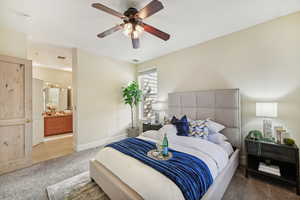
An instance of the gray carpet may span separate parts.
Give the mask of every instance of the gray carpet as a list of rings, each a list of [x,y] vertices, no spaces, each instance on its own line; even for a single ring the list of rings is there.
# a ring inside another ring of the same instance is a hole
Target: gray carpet
[[[89,160],[95,156],[99,149],[92,149],[67,156],[44,162],[40,164],[8,174],[0,176],[0,200],[48,200],[46,190],[47,187],[55,184],[84,172],[88,171]],[[281,200],[285,199],[290,200],[299,200],[300,197],[295,194],[295,189],[290,187],[286,187],[282,184],[276,184],[272,182],[268,182],[255,178],[250,178],[246,179],[242,169],[239,169],[235,175],[226,192],[222,200]]]
[[[96,183],[96,182],[91,181],[89,171],[85,172],[68,179],[51,186],[47,187],[47,189],[49,200],[110,200],[109,198],[104,192]]]
[[[95,156],[99,149],[93,149],[89,150],[80,152],[67,156],[47,161],[35,165],[31,167],[16,171],[12,173],[7,174],[0,176],[0,200],[48,200],[46,189],[47,187],[79,174],[83,172],[88,171],[89,164],[89,160]]]

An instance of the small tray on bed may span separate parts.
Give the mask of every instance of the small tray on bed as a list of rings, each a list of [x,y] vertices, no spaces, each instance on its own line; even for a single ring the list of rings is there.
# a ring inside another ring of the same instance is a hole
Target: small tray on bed
[[[147,154],[147,156],[153,159],[158,160],[168,160],[172,158],[173,154],[170,152],[168,152],[168,156],[163,156],[162,154],[157,151],[157,149],[152,149],[154,150],[150,150]]]

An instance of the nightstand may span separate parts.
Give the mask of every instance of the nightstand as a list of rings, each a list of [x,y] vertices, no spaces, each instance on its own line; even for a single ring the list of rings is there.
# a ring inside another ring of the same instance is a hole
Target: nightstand
[[[162,128],[162,124],[155,124],[147,123],[143,123],[143,132],[150,130],[160,130],[158,129]]]
[[[300,195],[299,184],[299,150],[296,145],[290,146],[283,144],[272,143],[259,140],[246,139],[245,142],[247,154],[247,158],[246,177],[248,177],[248,173],[262,177],[274,179],[286,184],[289,184],[296,187],[297,194]],[[276,175],[258,170],[260,162],[265,162],[267,159],[273,165],[279,166],[281,176]]]

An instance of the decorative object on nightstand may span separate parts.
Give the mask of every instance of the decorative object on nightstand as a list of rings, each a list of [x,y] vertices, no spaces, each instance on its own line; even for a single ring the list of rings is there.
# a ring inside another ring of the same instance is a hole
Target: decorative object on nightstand
[[[247,137],[245,143],[247,155],[246,177],[248,177],[248,173],[262,177],[275,179],[285,184],[288,184],[296,187],[297,194],[300,195],[299,185],[299,149],[295,144],[291,145],[279,144],[272,142],[268,142],[261,140],[257,140],[251,139]]]
[[[143,123],[143,132],[150,130],[160,130],[158,129],[162,128],[162,124],[158,124],[148,123]]]
[[[280,126],[276,126],[278,127],[274,127],[274,128],[276,135],[276,142],[279,144],[285,144],[284,141],[285,138],[290,138],[290,134],[282,127]]]
[[[284,144],[291,146],[292,146],[296,143],[295,142],[293,139],[289,138],[284,138],[283,140]]]
[[[169,124],[171,123],[169,118],[166,116],[164,116],[163,119],[163,123],[164,125]]]
[[[271,138],[273,137],[273,133],[272,122],[271,118],[273,118],[277,117],[277,103],[272,102],[268,103],[264,102],[259,102],[261,103],[256,103],[256,116],[258,117],[262,117],[264,118],[263,123],[263,133],[265,138]]]
[[[275,126],[277,127],[274,127],[275,135],[277,143],[279,143],[280,145],[282,138],[282,133],[283,127],[279,126]]]
[[[154,123],[156,124],[160,123],[160,119],[161,105],[161,104],[157,102],[152,104],[152,109],[154,113]]]
[[[247,138],[257,140],[259,140],[263,138],[263,136],[261,132],[262,131],[257,130],[253,130],[251,131],[250,131],[247,137]]]

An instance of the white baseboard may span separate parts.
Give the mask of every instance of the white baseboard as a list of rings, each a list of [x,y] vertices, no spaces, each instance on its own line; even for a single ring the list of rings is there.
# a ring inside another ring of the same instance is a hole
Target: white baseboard
[[[103,146],[109,143],[123,139],[127,137],[127,135],[123,134],[125,135],[120,135],[114,136],[100,140],[85,144],[78,145],[76,148],[76,152],[81,151],[89,149],[98,147]]]
[[[127,134],[122,134],[124,135],[118,135],[108,138],[107,143],[109,143],[113,142],[127,138]]]

